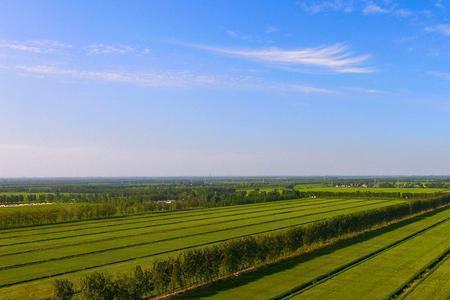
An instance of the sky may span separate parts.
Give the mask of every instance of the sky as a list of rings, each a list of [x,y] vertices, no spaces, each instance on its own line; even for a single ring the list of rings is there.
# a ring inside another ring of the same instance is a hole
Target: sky
[[[325,175],[450,175],[450,1],[338,0],[273,1],[259,0],[233,1],[180,0],[146,1],[41,1],[1,0],[0,5],[0,177],[152,176]]]

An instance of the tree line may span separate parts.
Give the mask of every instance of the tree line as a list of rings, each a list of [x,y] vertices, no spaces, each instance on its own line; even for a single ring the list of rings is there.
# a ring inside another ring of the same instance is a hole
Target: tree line
[[[87,194],[80,195],[62,194],[40,194],[37,200],[41,202],[56,199],[64,202],[57,205],[48,205],[24,209],[0,209],[0,229],[36,225],[51,224],[72,221],[77,221],[135,214],[149,212],[166,211],[206,207],[212,207],[284,200],[298,198],[302,195],[296,191],[269,192],[261,191],[254,191],[250,193],[242,192],[231,192],[226,189],[217,191],[210,189],[195,189],[178,194],[179,199],[166,202],[152,198],[148,198],[144,195],[129,195],[125,194],[111,195],[98,195],[93,199]],[[9,203],[11,199],[20,201],[31,195],[0,195],[0,201],[6,199]],[[165,195],[163,199],[169,197]]]
[[[306,225],[278,231],[269,234],[245,237],[231,240],[220,244],[184,251],[175,256],[157,260],[146,271],[138,266],[133,274],[120,276],[115,278],[108,274],[96,272],[85,276],[81,279],[79,291],[75,291],[73,283],[67,280],[55,282],[55,299],[71,299],[76,292],[81,299],[111,300],[134,299],[151,296],[161,295],[199,285],[210,283],[222,278],[230,276],[244,270],[280,260],[288,256],[301,254],[303,249],[354,233],[362,232],[383,224],[419,213],[445,206],[450,204],[450,196],[427,200],[416,200],[392,206],[339,216]]]
[[[400,192],[392,192],[366,191],[362,190],[360,191],[350,191],[346,192],[342,191],[337,192],[331,191],[303,191],[300,193],[301,197],[356,197],[379,198],[393,198],[416,199],[430,199],[435,197],[440,194],[445,194],[445,192],[439,193],[422,193]]]

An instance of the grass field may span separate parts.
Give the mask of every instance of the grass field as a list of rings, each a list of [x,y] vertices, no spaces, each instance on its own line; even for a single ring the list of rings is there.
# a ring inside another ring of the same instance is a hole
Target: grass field
[[[442,188],[375,188],[353,187],[332,187],[317,185],[300,185],[302,184],[294,186],[296,190],[308,192],[322,192],[345,193],[370,192],[371,193],[416,193],[420,194],[425,193],[429,194],[436,193],[450,193],[450,189]]]
[[[450,241],[448,237],[450,230],[450,209],[442,211],[425,217],[419,217],[388,227],[371,232],[352,240],[342,242],[330,248],[321,250],[315,253],[286,261],[242,276],[238,278],[219,283],[180,297],[191,299],[207,298],[218,299],[283,299],[287,298],[306,299],[383,299],[404,285],[420,270],[444,251],[450,247]],[[446,260],[407,297],[413,299],[448,299],[450,292],[448,260]],[[436,285],[443,285],[439,291],[435,291]]]
[[[354,267],[343,272],[321,284],[317,285],[306,291],[292,298],[297,299],[383,299],[404,284],[410,278],[430,261],[439,255],[450,246],[450,241],[448,237],[450,230],[450,220],[417,236]]]
[[[415,288],[410,291],[405,295],[404,299],[413,300],[427,299],[442,300],[448,300],[450,297],[450,259],[448,256],[438,267],[436,270],[434,270],[426,277],[421,280]]]
[[[292,200],[239,206],[160,213],[152,213],[126,217],[4,230],[0,231],[0,299],[23,299],[47,296],[50,290],[50,284],[54,278],[76,278],[92,270],[105,270],[116,273],[129,271],[137,264],[148,265],[156,258],[171,255],[183,249],[202,246],[248,235],[259,234],[313,222],[338,215],[397,204],[403,200],[376,199],[312,199]]]

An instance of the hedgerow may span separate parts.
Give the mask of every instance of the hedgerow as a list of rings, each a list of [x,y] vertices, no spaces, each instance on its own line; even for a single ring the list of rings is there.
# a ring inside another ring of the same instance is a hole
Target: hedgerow
[[[335,217],[306,225],[278,231],[270,234],[244,237],[219,244],[202,248],[196,248],[182,252],[176,256],[163,259],[156,260],[150,268],[143,272],[139,266],[135,273],[127,278],[121,277],[115,279],[104,273],[95,273],[81,278],[80,295],[88,295],[92,299],[109,299],[113,300],[128,299],[140,299],[117,291],[129,291],[125,286],[130,286],[130,282],[140,282],[140,284],[131,285],[136,296],[160,295],[212,282],[258,265],[274,262],[287,256],[294,255],[304,248],[318,243],[322,243],[351,234],[369,230],[373,227],[450,204],[450,196],[432,199],[422,200],[414,200],[396,205]],[[122,298],[122,294],[130,298]],[[92,294],[93,288],[97,294]]]

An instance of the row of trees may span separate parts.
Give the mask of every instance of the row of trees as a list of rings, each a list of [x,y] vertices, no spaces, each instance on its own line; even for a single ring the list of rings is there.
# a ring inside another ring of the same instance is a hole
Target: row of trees
[[[91,204],[68,204],[63,206],[49,205],[24,209],[0,210],[0,229],[11,228],[25,226],[60,223],[59,222],[75,221],[98,218],[104,218],[117,215],[117,209],[114,205],[106,203],[95,203]]]
[[[425,200],[417,200],[393,206],[346,215],[334,217],[326,220],[265,235],[246,237],[207,247],[189,250],[182,252],[176,256],[155,261],[150,270],[136,272],[125,280],[120,277],[115,280],[103,273],[95,273],[84,277],[81,281],[80,295],[86,299],[110,300],[129,299],[138,299],[146,295],[159,295],[201,284],[210,283],[216,280],[256,266],[279,260],[287,256],[299,254],[305,247],[309,247],[354,233],[370,229],[378,225],[450,204],[450,197],[442,197],[437,199]],[[127,294],[129,298],[121,298],[124,292],[110,292],[119,290],[135,291],[134,298]],[[136,292],[135,286],[145,287]],[[130,284],[130,282],[140,282],[140,284]]]
[[[135,269],[134,273],[129,275],[125,274],[115,277],[105,273],[95,272],[87,275],[81,279],[79,291],[77,292],[72,282],[68,280],[55,280],[53,296],[55,300],[70,300],[77,294],[77,299],[82,300],[138,300],[151,294],[154,289],[152,278],[152,274],[150,270],[143,270],[139,265]]]
[[[416,199],[426,199],[435,198],[437,194],[435,193],[421,193],[399,192],[392,192],[366,191],[360,190],[362,191],[350,191],[346,192],[340,191],[335,192],[331,191],[304,191],[300,193],[300,197],[314,197],[312,196],[319,197],[357,197],[380,198],[393,198]]]
[[[34,193],[29,192],[21,193],[0,193],[0,203],[44,202],[99,202],[136,204],[144,202],[166,200],[177,200],[184,206],[192,207],[205,206],[227,205],[286,199],[291,199],[299,196],[298,192],[294,190],[267,191],[256,191],[248,192],[234,188],[224,186],[220,187],[208,187],[202,186],[198,187],[186,186],[151,186],[146,188],[139,188],[133,189],[126,187],[112,191],[104,191],[100,187],[96,192],[82,193],[62,193],[56,192]]]
[[[339,216],[322,221],[313,223],[306,226],[296,227],[266,235],[256,236],[251,236],[226,242],[215,246],[189,250],[175,257],[156,261],[153,267],[153,283],[157,294],[165,293],[178,289],[211,282],[221,277],[228,276],[251,267],[275,261],[281,258],[298,253],[305,248],[353,233],[364,231],[378,225],[400,219],[407,216],[450,204],[450,197],[429,200],[419,200],[393,206],[346,215]]]
[[[57,206],[44,206],[23,210],[0,210],[0,228],[7,228],[72,221],[128,215],[152,211],[161,211],[187,209],[202,207],[212,207],[256,203],[310,197],[365,197],[421,199],[433,198],[437,195],[432,193],[376,192],[365,191],[347,192],[313,191],[299,191],[292,189],[276,189],[269,191],[260,190],[242,191],[227,188],[219,189],[201,188],[179,191],[173,196],[177,197],[169,203],[159,200],[149,199],[144,195],[127,195],[95,194],[94,198],[90,199],[88,194],[78,195],[77,200],[72,199],[71,204]],[[48,199],[47,197],[62,197],[57,199],[65,201],[74,195],[68,194],[41,194],[37,200]],[[0,200],[7,195],[0,195]],[[83,203],[77,202],[82,200],[87,201]],[[9,195],[13,197],[20,197],[17,195]],[[101,198],[103,202],[98,202]]]
[[[51,224],[61,222],[76,221],[134,214],[153,211],[163,211],[195,208],[202,207],[211,207],[252,203],[282,200],[300,198],[300,193],[296,191],[266,192],[265,191],[248,193],[242,192],[228,192],[226,189],[221,192],[214,192],[211,190],[200,192],[196,190],[178,194],[182,199],[172,201],[168,203],[163,201],[146,199],[142,196],[132,195],[134,196],[118,195],[112,197],[109,195],[103,195],[104,202],[89,201],[82,203],[76,201],[84,199],[85,195],[72,202],[55,205],[36,206],[31,208],[23,209],[0,209],[0,229],[34,225]],[[42,201],[42,197],[46,198],[53,194],[41,194],[39,201]],[[57,199],[65,199],[71,195],[66,193],[63,197]],[[98,197],[94,199],[101,199]]]

